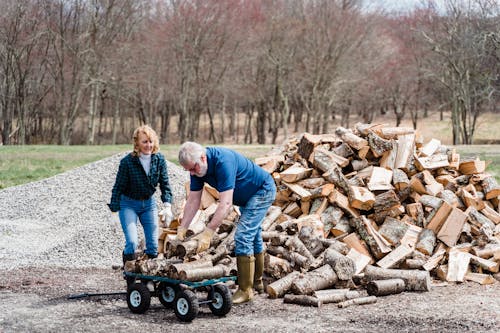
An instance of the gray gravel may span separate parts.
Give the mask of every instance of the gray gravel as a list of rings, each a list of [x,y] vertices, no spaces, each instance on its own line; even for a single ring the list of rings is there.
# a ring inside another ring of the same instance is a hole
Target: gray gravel
[[[87,267],[108,268],[115,264],[120,264],[124,240],[121,229],[116,229],[109,223],[111,214],[106,204],[110,201],[111,193],[120,159],[127,154],[122,153],[69,171],[43,180],[0,190],[0,269],[10,269],[26,267],[48,267],[82,268]],[[185,183],[188,179],[188,175],[181,167],[167,161],[170,182],[174,196],[174,214],[180,209],[180,205],[185,195]],[[157,202],[161,202],[159,188],[155,194]]]

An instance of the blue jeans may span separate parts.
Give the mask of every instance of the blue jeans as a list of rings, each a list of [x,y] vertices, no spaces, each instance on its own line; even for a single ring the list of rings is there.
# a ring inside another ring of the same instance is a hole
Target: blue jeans
[[[252,256],[260,253],[264,250],[262,236],[262,222],[269,208],[275,200],[276,190],[274,183],[273,183],[270,189],[261,189],[252,196],[245,206],[240,206],[240,210],[241,214],[234,237],[235,243],[235,256]]]
[[[153,256],[157,255],[158,249],[158,213],[156,203],[153,197],[147,200],[135,200],[121,194],[119,215],[121,224],[125,238],[125,248],[123,252],[125,255],[130,254],[134,254],[138,246],[138,238],[137,221],[139,220],[142,225],[143,226],[146,246],[145,253]]]

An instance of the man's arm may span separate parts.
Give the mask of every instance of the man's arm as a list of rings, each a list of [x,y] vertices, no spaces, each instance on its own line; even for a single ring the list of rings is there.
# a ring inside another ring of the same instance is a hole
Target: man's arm
[[[222,222],[225,217],[230,213],[232,207],[233,201],[233,194],[234,190],[232,189],[219,193],[219,202],[216,210],[212,218],[207,227],[215,231]]]
[[[183,213],[182,222],[181,221],[181,226],[187,229],[191,223],[193,218],[196,214],[199,209],[201,201],[202,191],[202,190],[198,191],[190,191],[187,200]]]

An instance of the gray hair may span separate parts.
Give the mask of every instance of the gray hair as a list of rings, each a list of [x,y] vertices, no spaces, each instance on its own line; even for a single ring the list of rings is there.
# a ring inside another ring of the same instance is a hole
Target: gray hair
[[[205,153],[205,149],[199,143],[187,141],[180,146],[178,157],[180,165],[185,165],[191,162],[198,163],[201,161],[201,157]]]

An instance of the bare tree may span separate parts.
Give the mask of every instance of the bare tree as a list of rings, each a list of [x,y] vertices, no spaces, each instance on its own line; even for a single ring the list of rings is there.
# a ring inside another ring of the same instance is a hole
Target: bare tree
[[[494,70],[489,66],[495,62],[494,56],[498,57],[498,32],[500,31],[499,8],[496,1],[482,0],[457,1],[446,0],[446,15],[441,15],[436,12],[433,16],[431,29],[422,29],[423,36],[436,56],[436,69],[437,74],[433,77],[444,86],[451,110],[452,120],[453,144],[472,144],[477,120],[481,113],[488,109],[496,90],[494,85],[498,74],[498,68]]]

